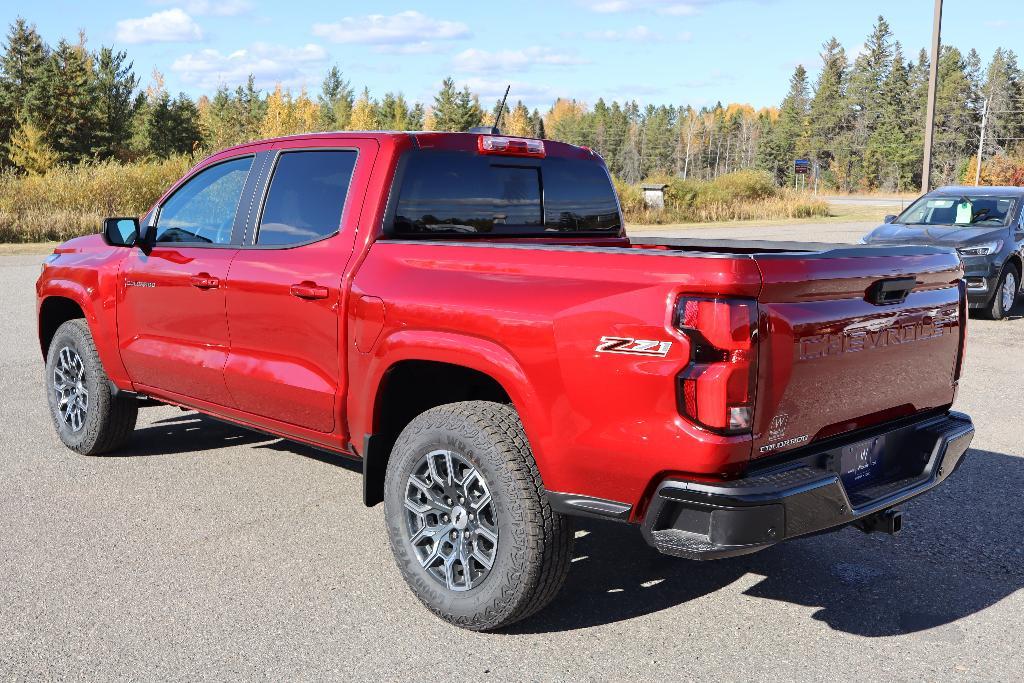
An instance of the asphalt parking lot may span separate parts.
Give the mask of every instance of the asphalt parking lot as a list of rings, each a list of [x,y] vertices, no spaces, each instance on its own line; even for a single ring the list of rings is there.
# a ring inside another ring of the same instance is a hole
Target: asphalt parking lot
[[[0,421],[0,678],[173,678],[374,679],[381,680],[718,679],[936,679],[1019,680],[1024,678],[1024,507],[1021,503],[1024,486],[1024,302],[1006,322],[971,320],[965,373],[957,408],[973,415],[978,432],[964,467],[943,486],[906,506],[905,529],[899,537],[870,536],[851,530],[799,540],[744,558],[700,564],[659,556],[628,526],[581,521],[572,571],[564,591],[546,611],[504,633],[476,634],[454,629],[430,615],[407,590],[389,554],[381,510],[362,507],[360,474],[314,450],[167,407],[145,409],[130,448],[115,456],[87,458],[64,449],[50,426],[42,385],[42,366],[35,335],[33,286],[42,256],[0,255]],[[801,239],[836,240],[834,225],[799,228]],[[782,226],[757,236],[794,238]]]

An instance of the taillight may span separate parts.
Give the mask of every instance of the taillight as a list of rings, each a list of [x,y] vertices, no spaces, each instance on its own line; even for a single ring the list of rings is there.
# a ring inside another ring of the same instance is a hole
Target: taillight
[[[546,154],[543,141],[532,139],[501,136],[480,135],[478,139],[478,151],[482,154],[491,154],[543,158]]]
[[[715,433],[729,435],[751,433],[757,370],[757,304],[753,300],[683,297],[677,302],[675,325],[689,338],[691,347],[690,363],[678,376],[678,406],[682,415],[699,426]]]

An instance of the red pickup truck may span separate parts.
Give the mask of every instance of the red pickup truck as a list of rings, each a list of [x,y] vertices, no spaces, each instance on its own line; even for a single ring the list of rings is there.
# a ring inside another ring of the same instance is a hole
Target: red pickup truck
[[[966,312],[960,260],[952,250],[925,246],[865,246],[628,238],[603,159],[588,149],[545,140],[502,137],[492,133],[327,133],[268,140],[229,149],[205,159],[169,190],[144,218],[108,218],[102,234],[70,240],[48,256],[37,284],[39,336],[53,421],[63,443],[81,454],[100,454],[125,445],[142,404],[154,401],[188,408],[362,461],[365,504],[383,502],[390,542],[404,578],[424,605],[454,624],[479,631],[500,627],[538,611],[556,594],[568,571],[574,535],[572,518],[581,515],[638,524],[649,544],[665,554],[709,560],[757,551],[786,539],[847,525],[894,533],[900,526],[899,504],[934,487],[954,472],[974,435],[971,419],[952,410],[963,358]]]

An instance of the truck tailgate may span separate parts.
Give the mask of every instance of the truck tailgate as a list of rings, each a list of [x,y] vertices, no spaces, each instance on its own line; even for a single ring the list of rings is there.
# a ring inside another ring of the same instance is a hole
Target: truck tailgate
[[[763,275],[763,287],[759,297],[760,333],[758,381],[754,418],[754,459],[801,447],[835,435],[953,403],[958,378],[966,313],[963,303],[960,261],[954,253],[925,249],[920,254],[852,247],[818,253],[768,253],[754,256]]]

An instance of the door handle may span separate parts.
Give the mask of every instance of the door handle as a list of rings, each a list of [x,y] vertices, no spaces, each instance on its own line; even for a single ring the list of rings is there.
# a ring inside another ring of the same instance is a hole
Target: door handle
[[[329,294],[328,288],[324,286],[320,286],[315,283],[309,281],[291,285],[290,290],[291,295],[300,298],[309,300],[322,299],[326,299]]]
[[[201,273],[191,277],[190,280],[192,286],[204,290],[215,289],[219,287],[219,279],[211,276],[207,273]]]

